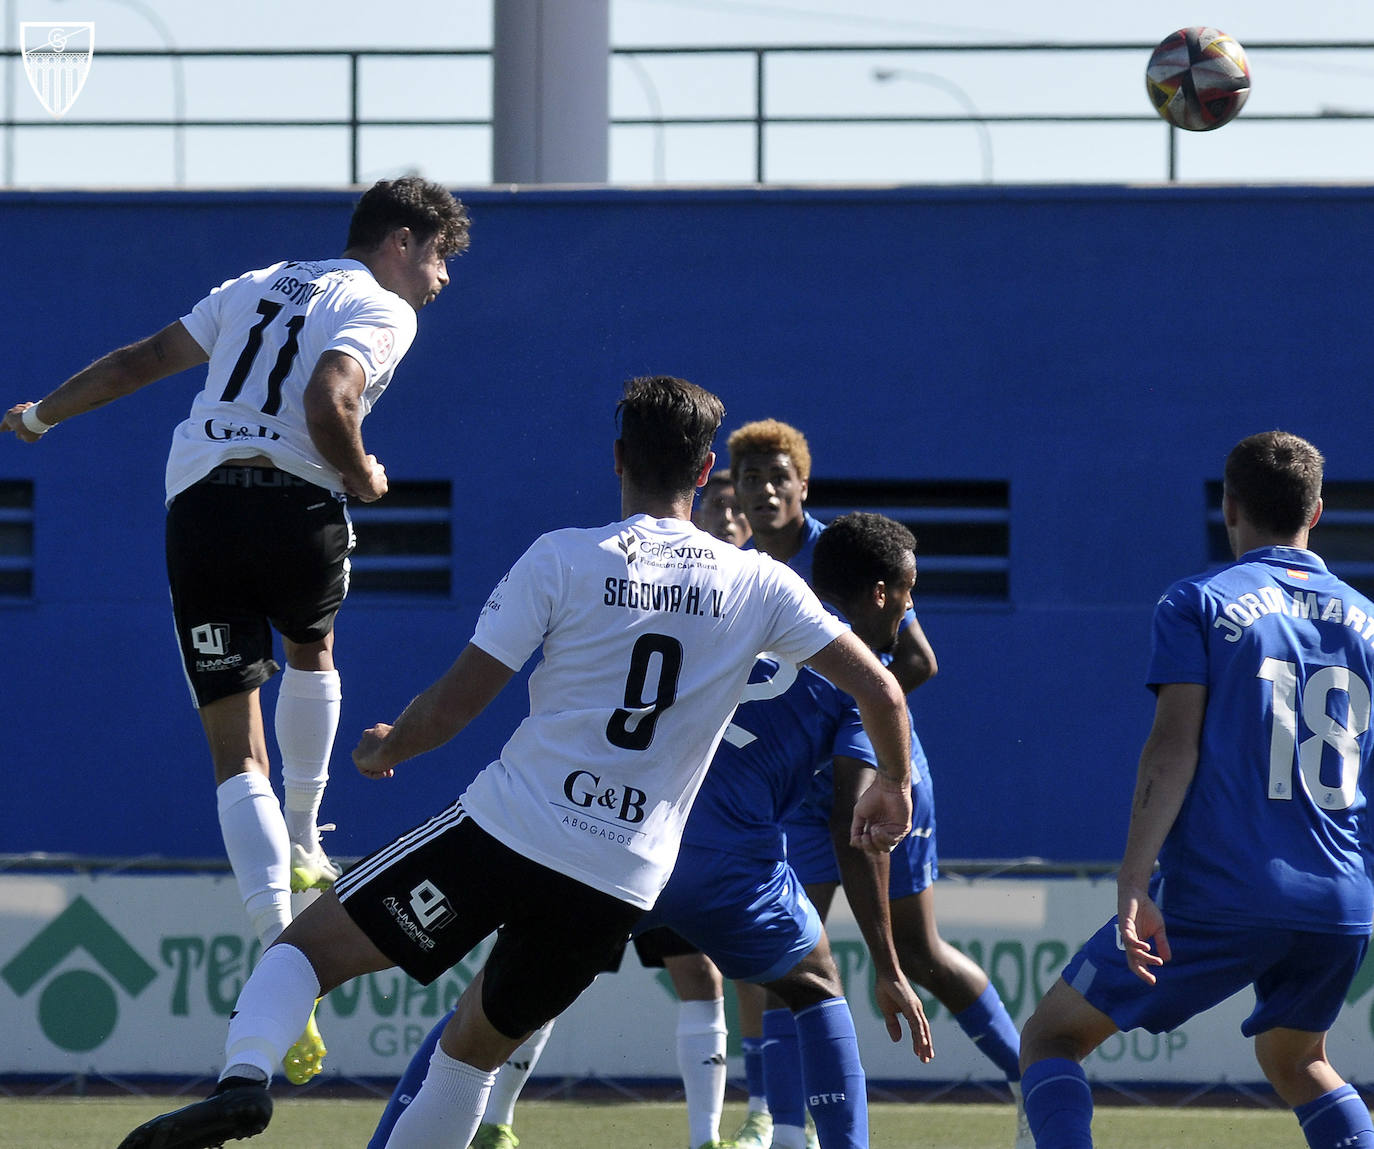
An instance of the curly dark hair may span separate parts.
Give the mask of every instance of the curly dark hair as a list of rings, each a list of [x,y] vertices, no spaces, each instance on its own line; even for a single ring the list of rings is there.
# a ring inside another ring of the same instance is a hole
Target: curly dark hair
[[[813,552],[812,585],[819,595],[841,602],[868,591],[880,581],[895,583],[906,571],[906,555],[916,552],[916,538],[906,526],[881,514],[866,512],[854,512],[835,518],[819,535]]]
[[[732,433],[727,440],[731,472],[737,476],[741,460],[747,456],[785,454],[789,456],[800,479],[809,480],[811,468],[811,457],[807,440],[801,431],[786,423],[773,419],[764,419],[745,424]]]
[[[345,247],[373,250],[395,229],[408,226],[422,244],[437,235],[439,256],[446,259],[468,249],[470,221],[464,206],[442,185],[413,176],[379,181],[364,193],[354,209]]]
[[[1314,445],[1292,433],[1276,430],[1249,436],[1234,447],[1225,462],[1224,488],[1243,509],[1247,518],[1256,526],[1283,536],[1295,536],[1310,524],[1321,494],[1324,458]]]
[[[622,463],[634,483],[647,490],[671,495],[692,490],[710,451],[713,440],[725,414],[720,398],[696,385],[672,376],[650,376],[629,379],[616,409]]]

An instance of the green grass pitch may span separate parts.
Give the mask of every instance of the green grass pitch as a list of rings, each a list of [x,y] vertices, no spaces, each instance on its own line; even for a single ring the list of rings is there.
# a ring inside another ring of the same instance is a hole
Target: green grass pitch
[[[1293,1116],[1284,1110],[1237,1106],[1233,1108],[1103,1107],[1098,1113],[1095,1129],[1097,1143],[1117,1149],[1288,1149],[1302,1142]],[[687,1133],[682,1103],[630,1102],[530,1101],[518,1107],[516,1129],[524,1149],[685,1149]],[[129,1130],[155,1114],[188,1102],[191,1098],[88,1097],[0,1098],[0,1149],[112,1149]],[[1011,1149],[1015,1117],[1010,1104],[880,1103],[870,1107],[872,1149]],[[276,1089],[277,1108],[271,1127],[262,1136],[240,1144],[258,1149],[341,1149],[365,1146],[384,1104],[379,1100],[296,1098]],[[722,1130],[727,1137],[743,1117],[742,1105],[728,1103]]]

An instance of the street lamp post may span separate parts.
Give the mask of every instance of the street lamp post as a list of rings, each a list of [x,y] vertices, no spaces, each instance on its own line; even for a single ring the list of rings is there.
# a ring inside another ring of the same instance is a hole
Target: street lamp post
[[[653,163],[656,183],[664,183],[666,176],[666,152],[664,120],[662,106],[657,87],[643,63],[635,55],[625,55],[624,58],[640,84],[650,108],[651,116],[655,123],[654,152]]]
[[[963,88],[945,77],[935,73],[905,68],[874,68],[871,77],[878,82],[889,82],[895,80],[907,80],[918,83],[924,83],[939,88],[954,97],[966,111],[970,121],[979,133],[983,181],[989,183],[993,181],[993,153],[990,131],[981,113]]]
[[[143,18],[151,26],[161,39],[168,54],[172,69],[173,97],[173,178],[174,186],[184,186],[186,175],[185,144],[185,87],[184,62],[178,53],[175,43],[168,27],[155,10],[141,0],[107,0],[112,3],[131,9]]]

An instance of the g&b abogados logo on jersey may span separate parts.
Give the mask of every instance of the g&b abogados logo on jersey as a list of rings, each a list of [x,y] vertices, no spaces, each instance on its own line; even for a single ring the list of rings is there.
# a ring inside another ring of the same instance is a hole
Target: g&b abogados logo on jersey
[[[55,118],[62,118],[76,101],[89,75],[93,58],[94,22],[53,23],[23,21],[20,25],[21,49],[25,71],[31,87],[43,107]]]
[[[563,787],[563,794],[575,809],[565,815],[563,822],[571,828],[626,844],[635,832],[628,829],[644,821],[648,796],[644,791],[629,785],[603,784],[601,777],[588,770],[579,769],[566,776]]]

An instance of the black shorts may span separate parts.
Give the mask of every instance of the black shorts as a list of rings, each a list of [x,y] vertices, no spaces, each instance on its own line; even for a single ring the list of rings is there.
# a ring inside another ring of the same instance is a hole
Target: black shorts
[[[522,856],[481,829],[458,802],[351,867],[333,886],[346,911],[379,950],[419,983],[431,984],[495,930],[497,937],[483,968],[482,1005],[490,1024],[511,1039],[521,1038],[563,1012],[620,953],[643,910]]]
[[[347,590],[353,532],[343,497],[275,468],[224,465],[173,498],[166,519],[166,561],[179,647],[197,707],[262,686],[280,668],[273,658],[273,628],[295,643],[315,643],[328,636]]]
[[[657,926],[636,934],[632,939],[635,950],[642,966],[646,968],[665,968],[665,958],[684,956],[701,953],[700,948],[667,926]]]

